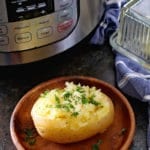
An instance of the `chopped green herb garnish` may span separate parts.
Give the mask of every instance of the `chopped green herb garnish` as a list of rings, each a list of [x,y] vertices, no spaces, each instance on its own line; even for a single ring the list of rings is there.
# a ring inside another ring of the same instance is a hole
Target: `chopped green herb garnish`
[[[83,94],[82,99],[82,104],[87,104],[89,101]]]
[[[25,140],[28,144],[32,146],[33,145],[36,143],[36,139],[34,138],[32,138],[26,137]]]
[[[89,103],[97,106],[97,105],[101,104],[100,103],[94,100],[95,95],[92,95],[89,99]]]
[[[68,91],[66,92],[65,92],[63,96],[64,98],[64,100],[68,100],[72,94],[70,94],[72,93]]]
[[[97,106],[97,105],[101,104],[93,99],[90,99],[89,103],[90,103]]]
[[[25,133],[27,137],[32,137],[34,133],[34,131],[35,130],[31,129],[26,128],[24,132]]]
[[[40,97],[45,97],[49,92],[48,88],[47,90],[45,90],[42,94],[41,92]]]
[[[55,99],[58,105],[60,102],[60,100],[58,96],[56,95],[55,94]]]
[[[60,104],[56,104],[55,108],[62,108],[62,105]]]
[[[92,145],[92,150],[99,150],[99,147],[101,143],[102,145],[102,140],[98,140],[98,142],[97,143]]]
[[[99,145],[95,144],[92,145],[92,150],[99,150]]]
[[[57,104],[56,103],[55,108],[62,108],[66,110],[68,112],[72,110],[70,109],[75,109],[74,105],[70,103],[65,103],[67,104]]]
[[[25,142],[27,142],[30,146],[31,144],[31,146],[35,144],[36,140],[35,136],[36,138],[36,133],[35,129],[31,128],[33,129],[26,128],[24,131],[25,135],[25,140],[24,138]]]
[[[75,109],[75,106],[73,104],[69,103],[68,105],[71,109]]]
[[[84,93],[84,89],[80,86],[77,86],[76,88],[76,92],[77,91],[81,93]]]
[[[77,116],[79,115],[79,112],[73,112],[71,115],[76,117]]]
[[[64,108],[68,113],[70,110],[70,109],[69,105],[65,104],[67,105],[63,105],[62,108]]]

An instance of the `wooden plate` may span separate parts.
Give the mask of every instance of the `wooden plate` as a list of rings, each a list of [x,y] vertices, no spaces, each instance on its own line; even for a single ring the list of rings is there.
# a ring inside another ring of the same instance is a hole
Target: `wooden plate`
[[[18,150],[30,149],[35,150],[96,150],[93,147],[97,145],[99,140],[99,145],[98,147],[102,150],[127,150],[131,143],[134,135],[135,129],[135,120],[134,113],[127,99],[115,88],[109,84],[105,82],[91,77],[79,76],[69,76],[67,77],[61,77],[50,80],[42,83],[38,85],[25,94],[18,103],[15,108],[12,114],[10,124],[10,129],[12,140],[14,144]],[[65,81],[72,81],[75,83],[80,83],[85,85],[94,86],[100,89],[112,99],[115,109],[115,118],[113,124],[102,134],[98,134],[86,140],[75,143],[69,144],[59,144],[48,141],[39,136],[36,131],[33,124],[30,113],[33,105],[36,100],[39,96],[41,92],[42,92],[46,89],[52,89],[58,87],[63,88]]]

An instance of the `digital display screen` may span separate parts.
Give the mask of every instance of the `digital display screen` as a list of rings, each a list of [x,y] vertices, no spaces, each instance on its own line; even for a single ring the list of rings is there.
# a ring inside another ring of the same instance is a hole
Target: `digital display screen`
[[[8,17],[9,22],[12,22],[25,20],[38,17],[49,14],[53,12],[54,12],[54,0],[6,0],[7,7]]]

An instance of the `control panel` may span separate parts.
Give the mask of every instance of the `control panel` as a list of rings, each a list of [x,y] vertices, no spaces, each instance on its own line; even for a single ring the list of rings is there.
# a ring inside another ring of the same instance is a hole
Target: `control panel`
[[[8,21],[11,22],[17,21],[21,20],[20,21],[33,18],[38,17],[49,14],[53,12],[54,12],[54,1],[52,0],[6,0],[7,11],[8,15]]]
[[[5,0],[1,0],[0,11],[0,52],[7,52],[27,50],[47,45],[58,41],[63,39],[69,35],[72,32],[76,25],[78,20],[79,5],[78,0]]]

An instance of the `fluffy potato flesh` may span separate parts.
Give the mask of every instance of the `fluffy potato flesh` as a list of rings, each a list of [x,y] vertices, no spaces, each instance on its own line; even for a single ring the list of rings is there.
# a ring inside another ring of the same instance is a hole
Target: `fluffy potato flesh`
[[[31,111],[31,115],[36,129],[39,134],[43,138],[59,143],[70,143],[80,141],[88,138],[98,133],[102,133],[110,126],[113,121],[114,115],[114,107],[112,102],[110,98],[106,95],[99,90],[101,89],[96,89],[95,87],[83,86],[79,84],[77,85],[72,82],[67,82],[65,89],[59,89],[47,90],[41,94],[35,103]]]

